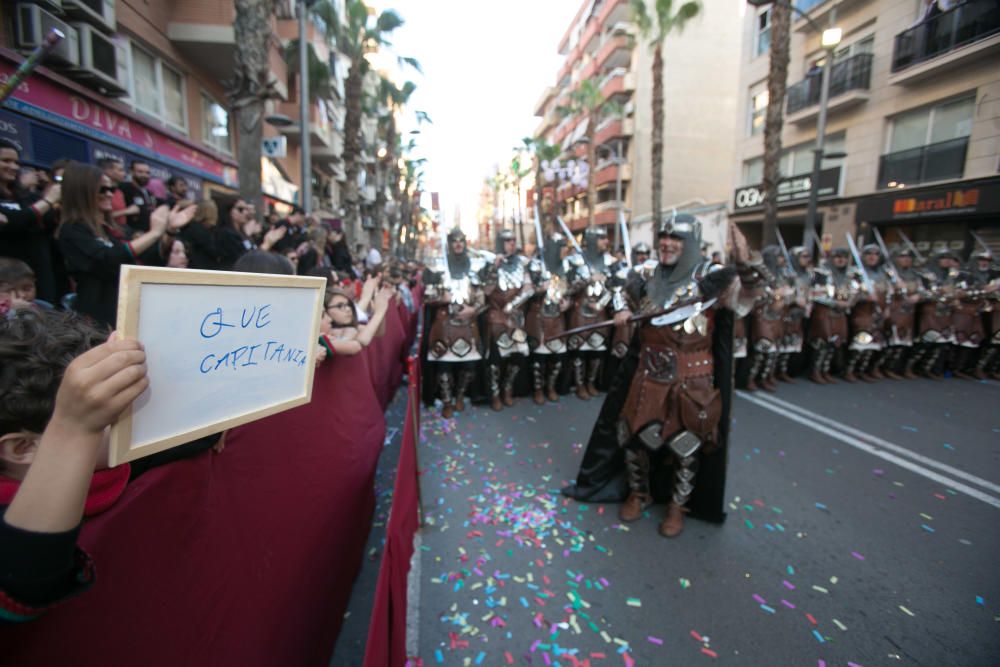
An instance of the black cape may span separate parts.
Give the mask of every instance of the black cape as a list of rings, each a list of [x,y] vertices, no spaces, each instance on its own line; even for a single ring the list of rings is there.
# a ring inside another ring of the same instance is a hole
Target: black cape
[[[580,502],[613,503],[623,502],[629,494],[624,459],[624,449],[618,444],[616,426],[625,403],[632,378],[638,367],[639,351],[638,336],[634,336],[628,354],[619,364],[587,446],[576,482],[562,489],[563,494]],[[722,522],[725,518],[725,485],[728,460],[728,448],[733,390],[733,311],[717,309],[714,314],[713,348],[715,385],[721,393],[723,410],[718,429],[718,446],[710,455],[702,452],[692,494],[687,505],[693,517],[712,522]],[[673,470],[664,463],[665,447],[651,457],[651,491],[656,502],[668,502],[673,489]]]

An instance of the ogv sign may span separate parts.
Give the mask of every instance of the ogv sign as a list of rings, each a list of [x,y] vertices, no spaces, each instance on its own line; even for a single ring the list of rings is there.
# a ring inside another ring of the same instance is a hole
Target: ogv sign
[[[776,200],[779,206],[784,206],[803,202],[808,199],[809,193],[812,187],[812,180],[808,174],[789,177],[781,179],[778,184]],[[738,212],[762,207],[766,197],[762,184],[755,184],[736,189],[734,195],[734,211]],[[820,171],[818,194],[820,199],[829,198],[838,196],[840,189],[841,168],[839,166]]]

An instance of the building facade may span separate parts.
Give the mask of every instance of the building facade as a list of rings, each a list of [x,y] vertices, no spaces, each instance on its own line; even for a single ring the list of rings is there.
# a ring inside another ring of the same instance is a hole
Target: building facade
[[[578,117],[561,115],[558,108],[567,106],[570,92],[588,78],[596,80],[605,99],[614,102],[624,113],[604,117],[596,127],[597,164],[593,166],[597,187],[596,225],[614,225],[620,205],[624,207],[639,237],[652,218],[651,146],[652,126],[652,47],[637,31],[629,0],[585,0],[559,44],[559,52],[567,58],[556,76],[556,84],[544,91],[534,110],[541,120],[535,135],[563,148],[562,162],[586,158],[586,121]],[[731,114],[736,108],[739,73],[740,1],[703,3],[701,14],[692,20],[681,34],[671,34],[663,44],[664,74],[664,127],[663,204],[666,211],[699,209],[728,201],[732,175],[724,160],[732,158],[735,128]],[[565,220],[576,231],[587,224],[586,190],[563,181],[558,188],[558,200]],[[545,183],[551,197],[554,183]]]
[[[920,0],[798,0],[793,4],[813,22],[793,13],[779,193],[779,228],[790,245],[801,242],[810,187],[824,54],[817,29],[834,25],[843,31],[833,59],[824,152],[836,159],[824,159],[818,188],[820,201],[818,222],[824,245],[846,245],[845,235],[878,228],[890,243],[902,241],[901,231],[923,251],[944,247],[968,252],[973,242],[969,230],[1000,244],[1000,3],[990,0],[943,3]],[[740,77],[741,92],[734,190],[731,201],[733,216],[754,243],[761,239],[764,118],[767,106],[767,80],[770,34],[770,8],[746,7]]]
[[[137,0],[39,0],[4,4],[0,14],[0,79],[10,75],[53,26],[68,36],[18,88],[0,111],[0,135],[18,144],[24,163],[47,167],[60,158],[91,162],[108,156],[149,162],[153,177],[164,181],[172,175],[183,176],[195,198],[239,194],[235,133],[224,82],[232,77],[235,49],[233,24],[235,9],[232,0],[172,0],[150,3]],[[283,55],[286,43],[297,35],[297,25],[287,0],[272,21],[272,42],[269,56],[271,76],[278,99],[268,102],[268,114],[284,114],[296,120],[292,126],[280,129],[265,123],[265,138],[288,134],[288,148],[284,158],[263,158],[262,182],[266,203],[284,213],[297,199],[300,184],[297,74],[290,74]],[[313,126],[311,130],[315,207],[332,208],[335,190],[324,183],[337,180],[334,166],[339,159],[336,99],[317,99],[312,105]],[[321,56],[332,60],[327,39],[317,25],[311,23],[309,39]]]

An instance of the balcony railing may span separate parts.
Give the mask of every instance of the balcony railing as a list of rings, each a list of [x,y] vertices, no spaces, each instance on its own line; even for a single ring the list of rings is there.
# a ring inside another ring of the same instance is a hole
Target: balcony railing
[[[830,87],[829,94],[831,98],[851,90],[868,90],[870,86],[873,54],[861,53],[834,64],[830,74]],[[803,80],[790,87],[787,92],[787,111],[789,115],[811,106],[819,104],[821,89],[821,71],[808,76]]]
[[[948,11],[937,15],[896,35],[893,52],[891,71],[896,72],[916,64],[949,52],[960,47],[1000,33],[1000,4],[994,0],[969,0]]]
[[[795,0],[794,5],[795,9],[807,14],[814,8],[828,1],[829,0]]]
[[[963,137],[955,139],[884,155],[880,157],[879,188],[886,188],[959,178],[963,177],[969,138]]]

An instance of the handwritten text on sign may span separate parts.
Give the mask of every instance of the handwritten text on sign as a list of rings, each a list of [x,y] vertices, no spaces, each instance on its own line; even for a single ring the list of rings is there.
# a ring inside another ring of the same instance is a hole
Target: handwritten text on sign
[[[145,345],[151,388],[136,401],[132,431],[133,443],[140,446],[178,432],[180,425],[192,428],[225,421],[233,415],[264,408],[303,393],[310,370],[308,364],[314,341],[312,327],[318,306],[315,290],[251,286],[142,284],[138,337]]]
[[[263,340],[259,343],[239,345],[235,347],[209,353],[202,358],[199,367],[201,374],[208,374],[226,367],[233,370],[266,364],[293,364],[301,367],[305,364],[308,356],[305,350],[284,343],[278,340]],[[200,324],[200,334],[203,339],[225,338],[226,329],[260,330],[267,329],[271,322],[271,303],[258,306],[244,307],[241,311],[237,320],[228,321],[223,308],[219,307],[206,314]]]

